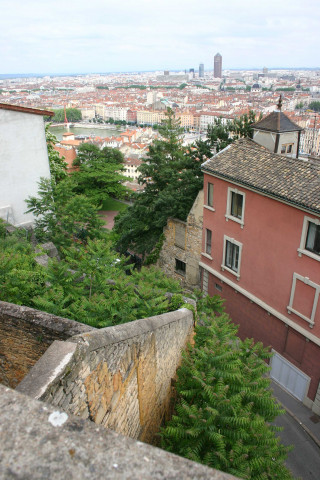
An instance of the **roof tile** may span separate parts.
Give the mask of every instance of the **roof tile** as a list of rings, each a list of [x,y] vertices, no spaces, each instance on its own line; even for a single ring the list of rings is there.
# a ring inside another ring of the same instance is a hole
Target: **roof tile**
[[[213,175],[242,185],[262,193],[290,203],[297,207],[303,208],[318,214],[320,213],[320,167],[305,160],[293,159],[277,154],[272,153],[264,147],[259,145],[249,138],[241,139],[230,145],[202,165],[203,171]]]

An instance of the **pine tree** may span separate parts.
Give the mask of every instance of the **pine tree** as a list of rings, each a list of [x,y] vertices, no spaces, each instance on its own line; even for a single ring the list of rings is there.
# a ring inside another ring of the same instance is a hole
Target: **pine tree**
[[[200,163],[187,147],[182,146],[182,135],[183,131],[172,110],[168,109],[165,122],[158,128],[162,138],[157,140],[150,146],[148,156],[139,169],[140,173],[139,183],[144,185],[144,191],[136,195],[134,204],[125,211],[116,219],[115,230],[118,235],[118,245],[122,253],[129,249],[143,256],[150,253],[158,242],[169,217],[173,217],[185,220],[198,192],[202,187],[203,177],[201,172]]]

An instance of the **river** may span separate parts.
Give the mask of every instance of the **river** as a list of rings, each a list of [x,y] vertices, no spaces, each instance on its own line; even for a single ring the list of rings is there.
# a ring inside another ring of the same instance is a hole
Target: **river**
[[[123,128],[111,129],[107,127],[103,128],[97,128],[93,125],[88,128],[82,127],[72,127],[68,128],[63,126],[50,126],[50,132],[56,136],[59,141],[62,140],[62,134],[68,132],[73,133],[76,135],[83,135],[92,136],[92,134],[103,138],[106,137],[117,136],[125,130]]]

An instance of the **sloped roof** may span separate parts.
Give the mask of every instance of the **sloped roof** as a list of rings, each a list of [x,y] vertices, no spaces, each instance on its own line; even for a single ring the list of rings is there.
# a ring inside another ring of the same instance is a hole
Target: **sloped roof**
[[[7,110],[16,111],[24,113],[36,114],[46,116],[53,116],[55,112],[44,110],[38,109],[16,105],[8,104],[4,103],[0,103],[0,109]]]
[[[277,154],[272,153],[267,149],[250,139],[240,139],[230,145],[202,165],[202,170],[207,173],[244,186],[258,192],[286,202],[295,206],[303,208],[320,215],[320,167],[303,160],[293,159]]]
[[[261,120],[252,125],[254,129],[276,132],[283,132],[300,131],[304,129],[293,122],[282,112],[272,112]],[[280,114],[280,129],[278,123],[279,119]]]

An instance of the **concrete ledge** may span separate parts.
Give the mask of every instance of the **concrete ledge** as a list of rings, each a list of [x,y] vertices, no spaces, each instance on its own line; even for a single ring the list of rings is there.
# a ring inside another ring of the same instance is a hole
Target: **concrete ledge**
[[[86,479],[95,480],[141,480],[170,480],[208,479],[215,480],[235,480],[233,476],[214,470],[145,444],[128,438],[85,420],[64,413],[45,403],[37,401],[10,389],[0,385],[0,478],[8,480],[41,480],[45,479],[60,480],[64,478],[82,480]]]
[[[43,395],[52,382],[65,371],[68,365],[73,359],[74,354],[77,349],[77,345],[73,343],[64,341],[54,341],[44,354],[38,361],[18,386],[16,390],[38,400]]]
[[[59,333],[66,338],[86,332],[91,331],[96,331],[95,328],[88,325],[82,324],[76,321],[54,315],[24,306],[21,306],[6,302],[0,301],[0,316],[6,316],[19,321],[25,321],[30,323]]]
[[[166,325],[182,320],[190,321],[190,326],[193,326],[193,313],[185,307],[176,311],[144,319],[137,320],[136,321],[113,327],[107,327],[103,329],[91,331],[80,335],[75,336],[68,341],[86,345],[89,351],[93,351],[115,343],[130,339],[140,335],[152,332]]]

